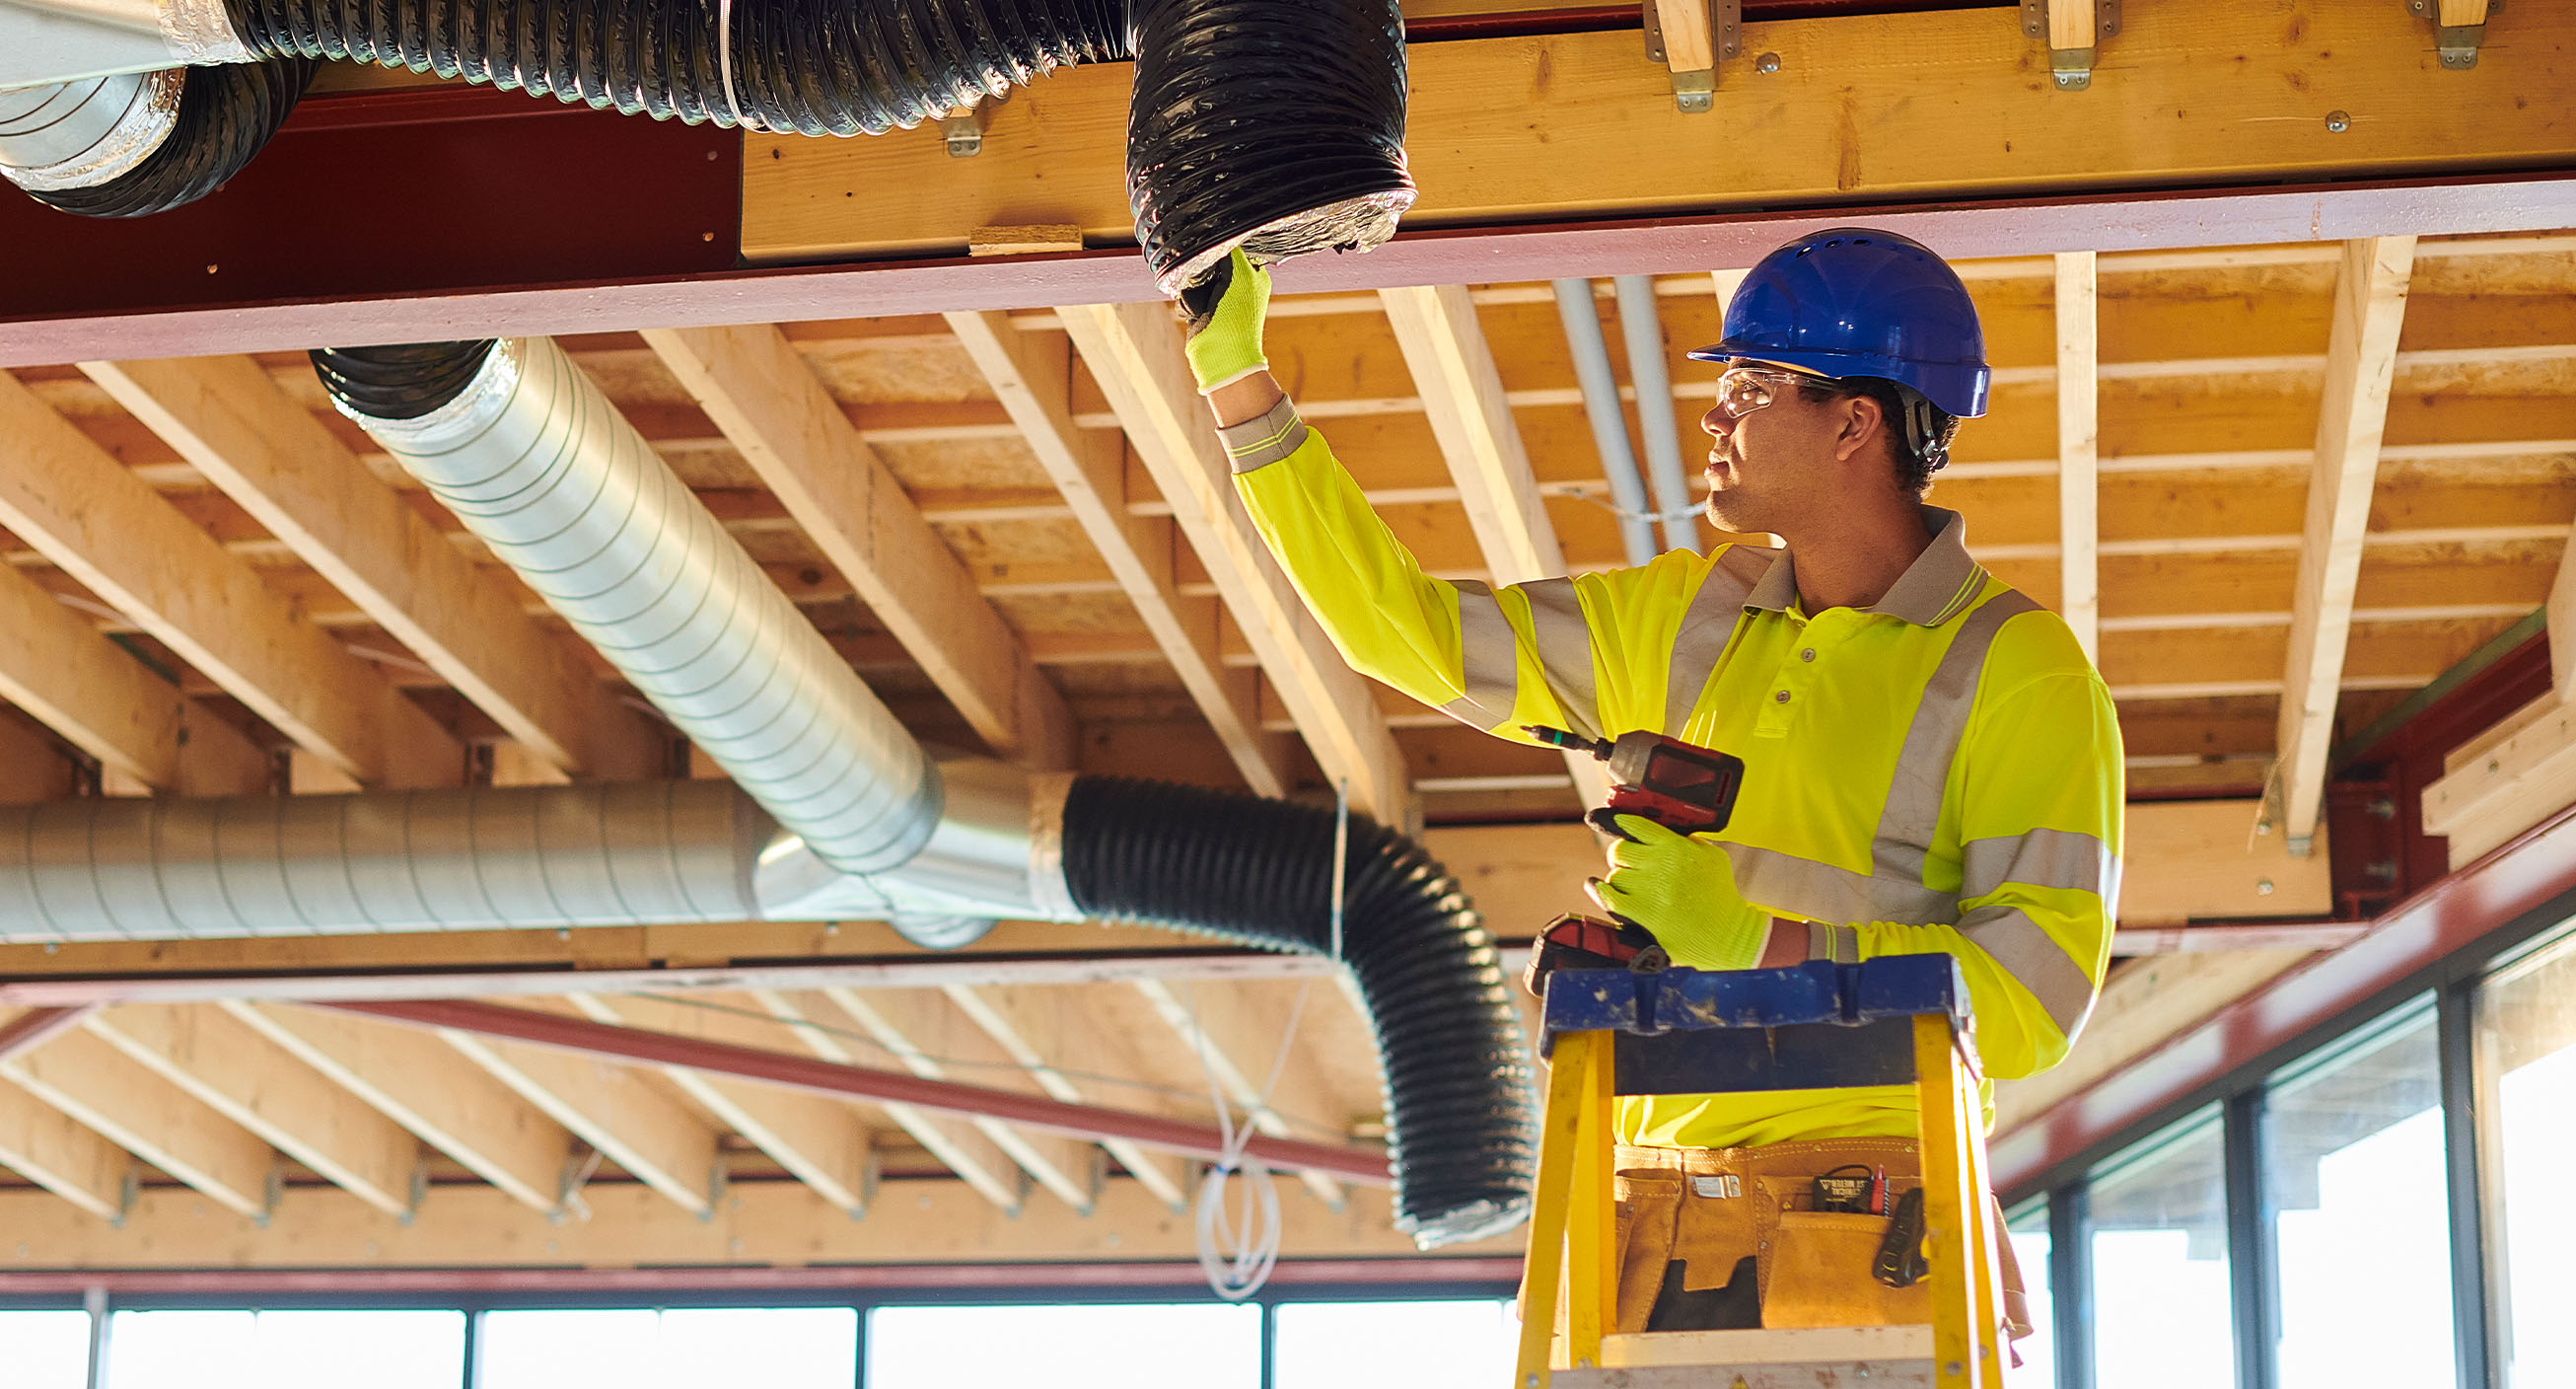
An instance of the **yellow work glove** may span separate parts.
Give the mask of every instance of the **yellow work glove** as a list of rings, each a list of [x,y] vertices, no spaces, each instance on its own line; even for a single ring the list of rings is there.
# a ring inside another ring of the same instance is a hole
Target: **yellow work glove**
[[[1272,286],[1268,270],[1253,265],[1239,246],[1231,252],[1227,264],[1208,281],[1183,292],[1180,303],[1191,325],[1185,349],[1202,395],[1268,368],[1261,337]]]
[[[1771,915],[1745,902],[1736,888],[1730,859],[1716,839],[1683,835],[1641,815],[1618,815],[1613,822],[1628,838],[1614,841],[1610,847],[1611,873],[1587,882],[1587,891],[1604,909],[1650,933],[1676,963],[1706,971],[1754,968],[1764,949]]]

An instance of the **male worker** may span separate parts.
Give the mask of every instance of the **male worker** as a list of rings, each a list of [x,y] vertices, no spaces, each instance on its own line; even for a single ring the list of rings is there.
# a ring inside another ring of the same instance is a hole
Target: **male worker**
[[[1676,550],[1640,567],[1493,588],[1424,575],[1269,375],[1260,340],[1269,280],[1238,255],[1213,304],[1199,303],[1188,348],[1253,520],[1322,624],[1354,667],[1484,730],[1519,741],[1530,723],[1606,738],[1648,728],[1741,756],[1748,770],[1725,831],[1688,837],[1627,816],[1596,898],[1651,933],[1677,963],[1713,970],[1932,951],[1954,954],[1968,983],[1987,1075],[2025,1077],[2060,1060],[2092,1004],[2108,955],[2123,799],[2121,742],[2107,692],[2065,624],[1970,559],[1960,516],[1921,504],[1961,417],[1984,414],[1989,378],[1976,311],[1954,271],[1920,244],[1885,232],[1839,228],[1784,244],[1751,271],[1726,310],[1723,342],[1689,355],[1727,365],[1707,415],[1709,516],[1727,532],[1781,536],[1785,549],[1720,543],[1707,556]],[[1819,1209],[1814,1178],[1842,1168],[1883,1181],[1863,1204],[1881,1210],[1917,1175],[1913,1091],[1888,1088],[1624,1099],[1619,1116],[1620,1330],[1876,1324],[1928,1321],[1926,1287],[1887,1288],[1870,1274],[1884,1219]],[[2007,1251],[2008,1321],[2027,1326]]]

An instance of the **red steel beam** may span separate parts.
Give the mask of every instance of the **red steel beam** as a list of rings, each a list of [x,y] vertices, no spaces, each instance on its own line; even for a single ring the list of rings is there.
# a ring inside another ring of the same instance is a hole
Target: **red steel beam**
[[[1204,1274],[1196,1263],[1132,1262],[607,1268],[350,1269],[282,1270],[241,1269],[165,1271],[133,1270],[0,1272],[0,1295],[55,1296],[79,1294],[95,1286],[126,1299],[165,1296],[464,1296],[493,1294],[648,1293],[993,1290],[1204,1288]],[[1281,1259],[1270,1276],[1270,1285],[1283,1287],[1514,1284],[1522,1274],[1519,1257],[1422,1255],[1413,1257]]]
[[[413,1001],[347,1001],[317,1005],[427,1028],[452,1029],[634,1063],[676,1066],[829,1096],[904,1104],[967,1118],[985,1117],[1090,1141],[1120,1139],[1211,1161],[1224,1157],[1223,1137],[1216,1128],[1159,1116],[1069,1103],[1034,1096],[475,1001],[450,999]],[[1275,1168],[1317,1171],[1368,1185],[1392,1185],[1387,1158],[1381,1151],[1255,1135],[1244,1150]]]
[[[99,1006],[93,1002],[65,1006],[41,1006],[29,1008],[0,1025],[0,1061],[40,1046],[48,1040],[76,1026]]]
[[[673,261],[668,271],[634,274],[590,268],[534,284],[515,259],[461,233],[442,239],[441,284],[411,289],[407,278],[302,289],[302,297],[223,294],[216,289],[113,306],[18,311],[0,294],[0,368],[88,360],[299,350],[321,343],[368,343],[577,333],[1157,300],[1148,270],[1133,249],[1046,256],[910,260],[711,271]],[[1368,255],[1303,257],[1280,268],[1280,293],[1371,290],[1420,284],[1514,282],[1578,275],[1659,274],[1750,263],[1791,235],[1859,221],[1901,232],[1958,258],[2330,241],[2370,235],[2537,232],[2576,225],[2576,174],[2551,171],[2486,177],[2010,200],[1406,232]],[[513,232],[551,256],[580,250],[541,216]],[[353,230],[328,243],[359,275],[369,242]],[[147,257],[95,257],[118,268],[150,263]],[[0,199],[0,245],[10,242],[6,199]],[[469,263],[479,254],[490,277],[475,285]],[[81,284],[97,280],[96,270],[64,269]],[[258,175],[279,156],[273,150],[242,177]],[[636,255],[696,255],[646,245]],[[638,128],[662,123],[611,119]]]
[[[2251,1063],[2295,1042],[2309,1031],[2576,888],[2576,806],[2571,806],[2380,915],[2361,938],[2296,967],[1992,1142],[1993,1183],[2009,1199],[2016,1199],[2072,1161]]]

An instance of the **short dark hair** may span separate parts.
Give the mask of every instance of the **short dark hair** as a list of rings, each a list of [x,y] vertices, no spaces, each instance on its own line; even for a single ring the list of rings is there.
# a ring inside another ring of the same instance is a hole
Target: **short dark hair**
[[[1899,490],[1919,500],[1929,491],[1931,475],[1947,465],[1949,447],[1960,421],[1915,391],[1890,379],[1871,376],[1820,378],[1801,376],[1799,383],[1802,394],[1816,403],[1862,395],[1879,403],[1895,460],[1894,480]]]

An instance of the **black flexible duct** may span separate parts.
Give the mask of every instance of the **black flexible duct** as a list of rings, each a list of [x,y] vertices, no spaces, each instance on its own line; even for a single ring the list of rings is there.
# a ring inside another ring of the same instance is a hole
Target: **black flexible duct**
[[[186,68],[175,123],[166,139],[135,167],[110,180],[93,186],[29,192],[38,200],[63,211],[89,217],[124,218],[151,215],[201,199],[240,171],[274,134],[310,83],[316,64],[300,56],[273,61]]]
[[[1354,972],[1377,1035],[1386,1080],[1398,1223],[1427,1247],[1495,1234],[1525,1217],[1534,1178],[1537,1129],[1529,1054],[1495,946],[1457,882],[1412,839],[1357,815],[1350,824],[1344,895],[1344,958]],[[1327,952],[1334,842],[1333,812],[1237,794],[1154,782],[1084,776],[1074,782],[1063,813],[1063,864],[1074,901],[1088,915],[1158,923],[1260,946],[1318,954]]]
[[[685,122],[745,120],[768,130],[816,135],[874,134],[921,121],[1071,64],[1140,57],[1129,135],[1129,183],[1141,241],[1167,293],[1196,278],[1239,241],[1265,262],[1328,247],[1366,247],[1384,239],[1414,194],[1402,158],[1405,80],[1398,0],[740,0],[729,7],[730,103],[718,44],[719,0],[225,0],[234,31],[255,53],[374,62]]]
[[[498,341],[486,340],[312,350],[307,354],[326,390],[339,402],[375,420],[415,420],[451,402],[466,389]]]

